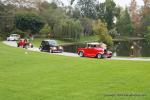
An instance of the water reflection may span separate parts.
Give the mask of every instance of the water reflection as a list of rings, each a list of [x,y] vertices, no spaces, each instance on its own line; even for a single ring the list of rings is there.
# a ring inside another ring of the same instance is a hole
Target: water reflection
[[[65,53],[66,52],[77,53],[77,49],[80,48],[85,47],[87,45],[85,44],[73,44],[69,45],[65,45],[63,46],[64,48]]]

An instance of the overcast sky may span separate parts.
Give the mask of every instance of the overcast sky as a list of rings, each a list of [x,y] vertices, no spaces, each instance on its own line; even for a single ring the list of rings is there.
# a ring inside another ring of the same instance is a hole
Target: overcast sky
[[[129,5],[131,2],[131,0],[113,0],[115,1],[117,5],[119,5],[123,7],[129,6]],[[143,0],[136,0],[138,5],[140,6],[143,5]],[[66,5],[70,4],[68,3],[70,2],[67,2],[71,0],[60,0]],[[100,2],[104,2],[106,0],[99,0]]]

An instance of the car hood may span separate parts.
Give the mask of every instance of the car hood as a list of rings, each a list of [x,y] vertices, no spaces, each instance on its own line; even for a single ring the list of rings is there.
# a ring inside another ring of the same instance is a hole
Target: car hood
[[[15,38],[10,36],[9,36],[8,38]]]
[[[97,48],[99,47],[95,48],[97,50],[105,50],[102,48]]]

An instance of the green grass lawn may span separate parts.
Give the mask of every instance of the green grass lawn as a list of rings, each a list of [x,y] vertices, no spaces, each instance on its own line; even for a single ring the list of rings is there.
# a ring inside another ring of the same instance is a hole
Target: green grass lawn
[[[81,37],[79,41],[77,42],[82,42],[80,43],[87,41],[85,42],[89,42],[98,41],[99,40],[99,36],[98,35],[95,35],[91,36]]]
[[[103,60],[87,58],[69,57],[62,56],[44,53],[40,53],[28,51],[24,49],[22,49],[6,46],[0,43],[0,100],[150,100],[150,62],[136,61],[123,61]],[[116,96],[117,94],[124,95],[132,94],[137,95],[142,95],[140,96]]]

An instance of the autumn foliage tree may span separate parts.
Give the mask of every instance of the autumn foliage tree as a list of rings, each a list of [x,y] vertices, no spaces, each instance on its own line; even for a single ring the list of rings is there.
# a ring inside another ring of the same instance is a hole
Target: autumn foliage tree
[[[131,3],[129,8],[130,18],[131,16],[131,21],[134,27],[135,30],[134,33],[135,31],[134,35],[137,36],[138,36],[138,35],[140,31],[141,18],[140,11],[138,9],[136,0],[131,0]]]
[[[109,45],[112,45],[113,44],[112,39],[112,38],[108,33],[107,24],[102,22],[101,20],[97,20],[93,22],[93,30],[95,34],[99,35],[100,41],[105,43]]]

